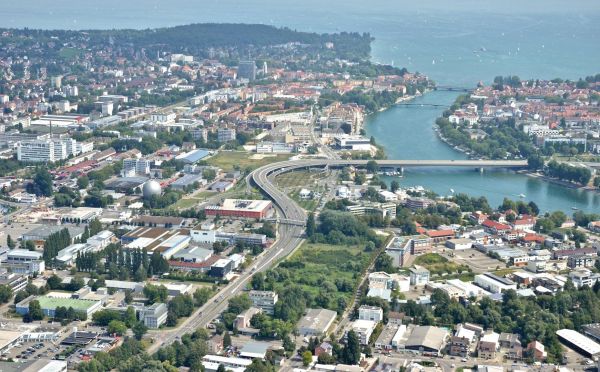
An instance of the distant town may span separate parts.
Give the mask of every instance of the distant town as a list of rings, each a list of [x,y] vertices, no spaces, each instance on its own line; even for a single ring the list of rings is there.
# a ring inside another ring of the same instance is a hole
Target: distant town
[[[214,24],[139,31],[53,31],[0,29],[0,346],[0,370],[29,371],[345,371],[455,371],[582,370],[599,366],[600,350],[600,213],[544,211],[523,195],[494,207],[485,197],[453,192],[442,196],[422,187],[402,187],[403,168],[420,164],[386,157],[385,149],[365,133],[365,117],[439,88],[426,75],[370,61],[370,34],[312,34],[259,25]],[[501,77],[462,96],[437,122],[438,135],[471,159],[432,165],[511,169],[593,192],[600,186],[597,166],[600,149],[599,76],[574,81],[522,81],[516,77]]]

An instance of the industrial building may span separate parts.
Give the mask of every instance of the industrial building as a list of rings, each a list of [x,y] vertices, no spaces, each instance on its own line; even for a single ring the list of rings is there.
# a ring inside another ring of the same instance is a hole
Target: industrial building
[[[590,358],[594,358],[600,356],[600,345],[588,337],[574,330],[568,329],[561,329],[556,332],[558,338],[570,348],[585,356]]]
[[[126,249],[145,249],[150,255],[156,251],[168,260],[171,256],[190,245],[191,238],[188,230],[182,229],[170,229],[154,227],[140,227],[129,232],[121,237],[121,242]]]
[[[335,321],[337,314],[335,311],[324,309],[307,309],[307,313],[302,317],[298,323],[298,331],[301,336],[318,336],[325,335],[327,331]]]
[[[206,215],[226,217],[248,218],[255,219],[263,219],[269,217],[271,214],[273,209],[271,201],[263,200],[252,200],[230,199],[225,199],[221,205],[206,206],[205,211]]]
[[[77,312],[84,313],[87,317],[87,319],[91,319],[91,315],[95,312],[101,309],[102,305],[101,301],[61,297],[39,296],[31,296],[16,304],[16,309],[15,309],[18,314],[24,315],[29,312],[29,303],[34,299],[38,301],[44,315],[50,317],[54,317],[55,311],[57,307],[72,308]]]
[[[500,277],[494,274],[490,273],[485,273],[481,274],[475,275],[474,279],[474,283],[489,291],[493,293],[501,293],[507,290],[516,290],[518,286],[514,282],[508,279]]]
[[[449,333],[444,329],[432,326],[418,326],[415,327],[405,343],[405,348],[407,349],[435,355],[439,355],[440,351],[444,348],[445,343]]]
[[[45,269],[45,263],[42,257],[43,255],[41,252],[22,249],[13,249],[7,252],[6,259],[2,264],[2,266],[10,270],[11,272],[26,275],[41,274]]]

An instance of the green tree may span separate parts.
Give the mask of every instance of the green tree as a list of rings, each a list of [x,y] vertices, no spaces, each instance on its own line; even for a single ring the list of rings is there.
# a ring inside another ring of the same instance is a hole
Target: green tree
[[[86,176],[82,176],[77,179],[77,185],[79,189],[86,189],[89,185],[89,178]]]
[[[12,238],[10,234],[8,235],[7,236],[7,245],[10,249],[14,249],[16,247],[16,243],[15,242]]]
[[[0,304],[3,304],[9,302],[12,297],[13,293],[11,287],[7,285],[0,285]]]
[[[226,348],[230,347],[232,344],[231,336],[229,332],[227,331],[226,331],[223,336],[223,347]]]
[[[38,300],[33,300],[29,302],[28,310],[29,310],[28,314],[30,319],[33,320],[42,320],[44,316],[42,309]]]
[[[37,196],[44,196],[48,197],[53,195],[53,186],[52,177],[48,171],[45,167],[40,167],[36,172],[31,183],[27,184],[26,188],[29,193],[33,193]]]
[[[306,227],[306,233],[307,237],[311,237],[315,234],[316,228],[315,217],[313,212],[309,213],[309,214],[307,218]]]
[[[312,355],[311,351],[308,351],[308,350],[302,353],[302,360],[303,366],[307,367],[312,361]]]
[[[391,183],[390,188],[391,192],[395,192],[400,188],[400,184],[397,180],[393,180]]]
[[[137,322],[133,325],[132,330],[134,334],[134,336],[137,340],[141,340],[148,329],[146,325],[142,322],[140,321],[138,322]]]
[[[121,321],[117,320],[112,320],[108,325],[108,330],[107,328],[108,333],[112,334],[116,334],[120,336],[123,336],[127,331],[127,327],[125,323]]]
[[[370,173],[374,174],[378,172],[379,168],[379,166],[377,162],[373,160],[369,160],[366,165],[366,170]]]
[[[347,339],[346,344],[342,352],[342,359],[345,364],[354,365],[358,364],[360,360],[360,342],[358,337],[356,333],[352,330],[350,330],[347,335]]]

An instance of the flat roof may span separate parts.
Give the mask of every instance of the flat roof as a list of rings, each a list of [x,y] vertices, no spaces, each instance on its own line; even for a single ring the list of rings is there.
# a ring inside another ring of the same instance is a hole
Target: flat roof
[[[334,311],[326,309],[307,309],[307,313],[300,320],[297,327],[300,329],[302,328],[306,328],[315,330],[319,332],[323,332],[327,330],[326,329],[337,316],[337,313]]]
[[[0,350],[4,349],[6,347],[16,341],[24,332],[18,331],[3,330],[0,332]]]
[[[600,345],[588,337],[574,330],[568,329],[561,329],[555,332],[559,337],[574,345],[583,351],[592,356],[600,354]]]
[[[408,338],[408,339],[405,345],[408,346],[421,346],[440,351],[444,343],[445,338],[448,333],[444,329],[432,326],[418,326],[413,329],[413,331]]]
[[[35,259],[39,259],[42,257],[42,253],[37,251],[31,251],[23,249],[12,249],[7,252],[8,257],[9,256],[17,256],[30,258]]]
[[[42,309],[56,309],[56,307],[62,306],[67,308],[71,307],[75,310],[83,311],[87,311],[87,309],[96,304],[99,301],[88,300],[82,299],[64,298],[54,297],[40,296],[35,299],[39,302]]]
[[[232,199],[225,199],[221,206],[207,206],[206,208],[210,209],[225,210],[233,210],[256,211],[262,211],[266,209],[271,205],[271,201],[267,200],[254,200]]]

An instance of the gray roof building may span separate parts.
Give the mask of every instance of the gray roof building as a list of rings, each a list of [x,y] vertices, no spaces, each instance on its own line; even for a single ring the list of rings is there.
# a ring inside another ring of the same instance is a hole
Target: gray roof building
[[[321,335],[326,333],[337,317],[337,313],[335,311],[324,309],[308,309],[306,315],[302,317],[298,324],[298,330],[300,334],[305,336],[312,335]]]
[[[439,353],[444,347],[446,339],[449,335],[447,331],[441,328],[430,326],[416,326],[405,344],[406,349],[428,352]]]

